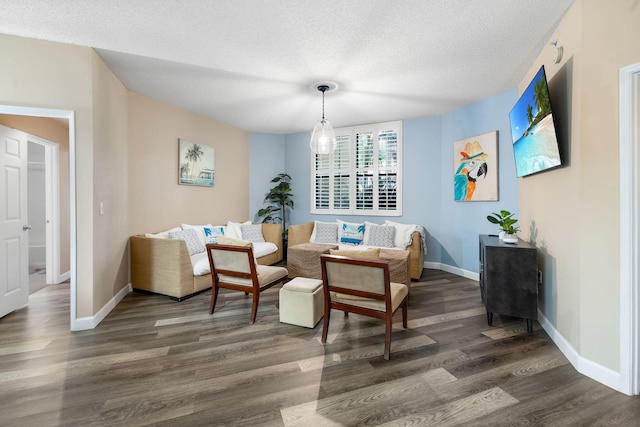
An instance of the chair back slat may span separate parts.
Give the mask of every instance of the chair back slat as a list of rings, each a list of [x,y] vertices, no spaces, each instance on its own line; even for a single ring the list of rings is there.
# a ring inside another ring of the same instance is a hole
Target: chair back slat
[[[385,289],[385,285],[384,266],[366,266],[355,264],[328,262],[326,265],[326,270],[328,285],[330,290],[342,293],[350,293],[365,297],[376,299],[384,299]]]
[[[253,257],[252,248],[248,247],[224,245],[208,245],[207,248],[209,255],[212,271],[214,267],[218,274],[222,274],[239,277],[250,278],[252,271],[251,269],[252,265],[251,261]]]

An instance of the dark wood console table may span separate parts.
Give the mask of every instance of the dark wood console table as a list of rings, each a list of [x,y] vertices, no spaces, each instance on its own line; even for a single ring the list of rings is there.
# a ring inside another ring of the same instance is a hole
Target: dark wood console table
[[[486,308],[488,325],[491,327],[494,313],[527,319],[527,333],[532,333],[533,327],[533,321],[537,319],[538,278],[537,261],[537,248],[520,239],[514,244],[502,242],[497,236],[487,235],[480,235],[479,241],[480,249],[479,253],[480,263],[479,281],[481,292],[481,296]]]

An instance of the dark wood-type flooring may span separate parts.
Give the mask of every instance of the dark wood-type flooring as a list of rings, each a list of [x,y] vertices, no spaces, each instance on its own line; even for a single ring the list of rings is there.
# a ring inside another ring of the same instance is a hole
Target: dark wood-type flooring
[[[437,270],[425,270],[420,282],[411,283],[408,330],[395,323],[390,361],[383,361],[384,326],[378,320],[334,312],[326,346],[320,344],[321,323],[313,329],[278,323],[278,288],[263,293],[256,323],[249,325],[250,299],[239,292],[222,292],[213,316],[208,315],[209,291],[179,303],[163,296],[132,292],[92,331],[69,332],[69,285],[49,286],[30,296],[29,307],[0,318],[0,426],[206,426],[352,426],[375,425],[412,426],[640,426],[640,397],[628,397],[577,373],[536,322],[533,335],[526,334],[524,320],[495,317],[493,327],[488,326],[476,282]]]

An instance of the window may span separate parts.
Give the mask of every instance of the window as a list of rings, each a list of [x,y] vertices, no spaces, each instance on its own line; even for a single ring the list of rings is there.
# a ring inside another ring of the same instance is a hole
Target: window
[[[311,212],[316,214],[402,216],[401,167],[402,139],[401,135],[402,121],[336,129],[336,148],[331,155],[312,155],[312,189]]]

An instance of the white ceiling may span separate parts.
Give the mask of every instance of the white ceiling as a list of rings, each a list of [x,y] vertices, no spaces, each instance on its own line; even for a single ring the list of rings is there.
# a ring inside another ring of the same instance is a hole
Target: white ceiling
[[[188,0],[0,0],[0,33],[94,47],[127,89],[253,132],[284,133],[310,131],[321,115],[321,95],[313,83],[335,81],[339,89],[326,94],[326,118],[338,127],[443,114],[517,86],[573,0]]]

